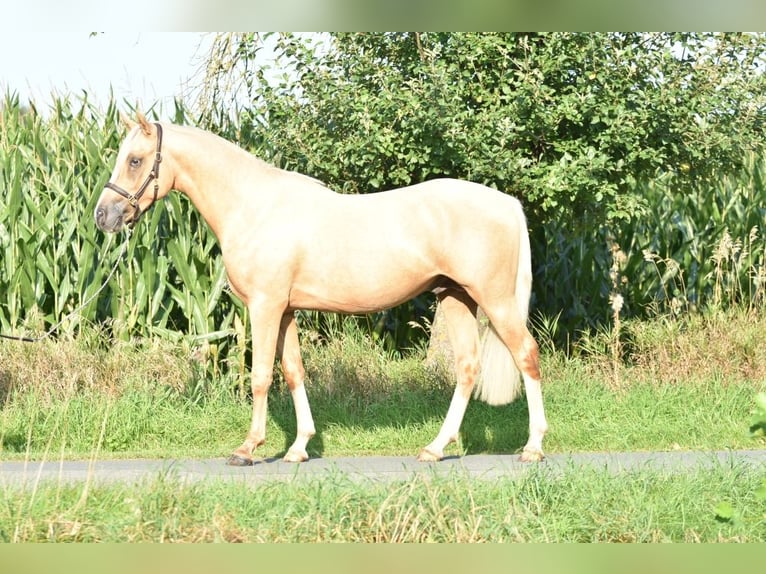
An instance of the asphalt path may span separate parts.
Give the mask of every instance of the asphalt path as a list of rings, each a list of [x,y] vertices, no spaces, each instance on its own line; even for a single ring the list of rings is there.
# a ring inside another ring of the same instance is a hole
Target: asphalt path
[[[479,479],[492,479],[500,477],[520,477],[538,465],[519,462],[518,455],[482,455],[451,456],[437,463],[420,463],[414,457],[384,456],[314,458],[300,464],[286,463],[279,459],[265,459],[249,467],[229,467],[224,459],[151,459],[72,461],[0,461],[0,486],[17,485],[32,487],[43,482],[69,483],[88,481],[92,483],[140,483],[167,477],[186,482],[218,480],[256,484],[268,481],[293,481],[309,479],[334,479],[345,477],[359,481],[380,481],[407,480],[417,476],[433,477],[463,475]],[[766,471],[766,450],[728,450],[705,452],[672,451],[666,452],[591,453],[551,454],[540,464],[555,473],[580,468],[600,469],[615,473],[643,470],[679,472],[700,468],[747,466]]]

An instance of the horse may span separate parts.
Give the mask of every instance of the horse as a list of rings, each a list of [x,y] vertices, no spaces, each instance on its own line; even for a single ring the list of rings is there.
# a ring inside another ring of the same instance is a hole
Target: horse
[[[443,178],[382,192],[354,195],[337,193],[311,177],[271,165],[225,139],[196,127],[149,121],[138,112],[136,122],[123,116],[128,132],[119,149],[111,176],[101,193],[94,214],[97,228],[109,234],[133,227],[153,204],[173,190],[186,194],[217,238],[232,292],[241,299],[250,314],[252,329],[252,420],[244,441],[228,458],[228,465],[253,465],[254,452],[266,439],[267,397],[277,356],[293,401],[297,425],[296,438],[284,456],[286,462],[308,461],[307,444],[316,431],[306,392],[295,311],[310,310],[363,314],[391,308],[429,290],[434,292],[442,308],[454,354],[456,387],[438,435],[418,453],[418,461],[433,462],[443,459],[445,446],[456,440],[471,395],[492,405],[508,404],[520,394],[522,378],[528,405],[530,436],[519,457],[524,463],[543,460],[542,440],[548,428],[543,407],[538,345],[526,326],[532,280],[530,248],[526,219],[520,201],[498,190],[464,180]],[[485,312],[490,324],[481,342],[476,315],[478,306]]]

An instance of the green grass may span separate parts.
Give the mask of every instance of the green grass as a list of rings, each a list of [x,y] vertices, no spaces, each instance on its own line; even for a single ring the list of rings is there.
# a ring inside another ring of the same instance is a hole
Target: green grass
[[[63,455],[67,458],[87,458],[97,447],[102,457],[150,456],[157,457],[224,456],[240,444],[249,425],[250,401],[222,396],[197,405],[177,396],[131,392],[115,397],[76,397],[42,406],[37,395],[30,394],[10,400],[2,412],[3,458],[36,458]],[[617,397],[601,385],[590,383],[581,377],[563,381],[553,381],[547,389],[546,397],[551,429],[546,442],[547,452],[747,448],[755,445],[744,424],[752,407],[753,390],[743,387],[727,390],[722,384],[657,388],[641,384]],[[414,455],[435,436],[446,412],[449,397],[411,391],[388,396],[361,408],[317,395],[312,401],[318,433],[308,446],[311,456],[386,454]],[[528,422],[524,400],[501,409],[474,402],[470,404],[462,429],[461,444],[450,447],[453,453],[505,453],[518,451],[525,443]],[[271,457],[283,453],[294,437],[294,415],[289,397],[279,388],[271,397],[267,443],[259,453]],[[99,445],[102,426],[105,435]]]
[[[598,470],[571,470],[557,476],[539,467],[520,479],[470,480],[457,474],[446,478],[422,477],[396,483],[355,482],[341,474],[321,480],[266,483],[256,486],[217,482],[185,484],[169,474],[138,485],[89,486],[43,485],[34,490],[0,489],[0,539],[4,542],[62,541],[249,542],[661,542],[766,542],[766,502],[756,491],[766,475],[738,466],[674,475],[646,471],[614,475]],[[722,501],[731,503],[734,513],[724,518],[716,511]]]
[[[0,442],[3,459],[88,458],[96,449],[101,457],[224,457],[240,444],[249,425],[251,406],[234,373],[212,380],[205,366],[197,364],[188,345],[154,341],[108,344],[96,333],[89,337],[30,345],[11,343],[0,345]],[[642,324],[632,326],[633,349],[640,349],[642,359],[634,356],[632,364],[621,366],[617,387],[606,354],[566,358],[554,352],[543,357],[545,403],[551,428],[545,443],[547,452],[752,448],[764,445],[764,439],[751,437],[748,427],[756,393],[766,391],[763,367],[743,369],[737,354],[750,357],[754,345],[766,349],[763,321],[750,329],[751,343],[729,348],[728,355],[710,348],[707,352],[718,368],[702,360],[696,370],[680,360],[694,350],[704,353],[701,339],[715,346],[724,324],[734,329],[747,318],[730,317],[728,321],[693,323],[690,329],[673,331],[673,343],[679,356],[675,357],[662,326],[651,329]],[[354,333],[342,333],[329,343],[307,342],[304,349],[310,399],[318,433],[309,444],[310,456],[369,455],[414,455],[438,433],[454,389],[447,373],[427,369],[420,352],[404,358],[388,356],[369,340]],[[474,400],[469,405],[458,444],[450,446],[449,454],[516,453],[526,442],[528,417],[524,398],[506,407],[491,407]],[[277,377],[270,393],[267,442],[257,453],[263,456],[281,456],[295,437],[294,407],[283,382]],[[677,381],[683,371],[687,382]],[[707,329],[708,339],[698,331]]]
[[[549,232],[544,287],[537,304],[549,304],[557,318],[536,321],[550,337],[542,342],[545,404],[551,428],[545,443],[547,452],[751,448],[765,447],[763,413],[754,415],[754,396],[766,391],[766,320],[763,313],[764,252],[758,197],[763,196],[762,165],[757,164],[712,189],[669,190],[661,182],[643,189],[653,210],[618,234],[620,247]],[[0,485],[0,540],[297,540],[682,541],[764,541],[763,476],[742,468],[723,468],[674,476],[643,472],[618,475],[574,470],[559,478],[537,468],[519,481],[470,482],[457,478],[384,485],[348,483],[348,479],[241,489],[225,484],[185,485],[166,475],[137,487],[44,485],[29,493]],[[102,295],[58,329],[58,340],[31,345],[0,341],[0,457],[4,460],[140,457],[224,457],[243,440],[251,414],[244,364],[248,355],[243,307],[230,297],[214,239],[189,203],[175,194],[150,214],[133,237],[125,261]],[[102,114],[84,96],[80,103],[59,99],[50,120],[22,112],[8,96],[0,129],[0,178],[8,192],[0,196],[0,327],[4,333],[40,333],[98,288],[118,253],[87,219],[120,140],[114,103]],[[389,355],[341,319],[309,314],[301,317],[309,397],[319,433],[308,445],[311,456],[414,454],[437,435],[455,385],[447,373],[425,368],[421,350],[402,357]],[[525,400],[500,408],[470,402],[459,441],[447,454],[517,452],[528,438]],[[287,449],[295,433],[293,406],[278,376],[270,394],[267,443],[257,454],[277,457]],[[652,320],[604,323],[605,290],[624,295],[627,315],[643,316],[643,306],[669,314]],[[599,325],[597,331],[575,335],[566,356],[554,348],[554,335],[572,325]],[[625,255],[616,276],[608,276],[610,247]],[[324,341],[312,329],[337,334]]]
[[[393,483],[355,482],[340,473],[325,479],[246,485],[214,481],[187,484],[169,472],[136,484],[115,485],[48,483],[22,488],[0,484],[0,540],[5,541],[528,541],[631,542],[766,541],[766,470],[736,465],[674,474],[646,470],[613,474],[601,470],[572,468],[559,475],[541,465],[517,479],[469,480],[462,476],[428,477]],[[250,422],[250,402],[235,371],[211,379],[208,356],[184,340],[174,343],[156,339],[115,342],[92,330],[79,337],[35,344],[0,344],[0,455],[5,460],[137,457],[179,458],[227,456],[242,440]],[[761,360],[766,321],[751,313],[734,312],[673,320],[623,324],[625,355],[615,367],[609,344],[612,332],[584,340],[570,358],[547,346],[543,361],[547,415],[552,427],[545,445],[547,452],[753,448],[766,446],[762,431],[751,436],[749,424],[761,419],[754,397],[766,389],[766,364]],[[308,444],[311,456],[414,454],[435,436],[443,420],[454,387],[447,373],[425,367],[421,350],[403,358],[389,355],[356,331],[342,331],[330,341],[319,341],[309,333],[304,334],[304,357],[318,435]],[[525,400],[500,408],[471,401],[458,443],[447,454],[517,452],[527,439]],[[282,454],[295,436],[294,407],[279,375],[270,393],[267,443],[257,454],[268,457]]]

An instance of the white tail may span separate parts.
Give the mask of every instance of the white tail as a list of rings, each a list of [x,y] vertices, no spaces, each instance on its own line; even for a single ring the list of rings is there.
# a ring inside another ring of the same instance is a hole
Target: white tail
[[[484,335],[482,346],[481,371],[474,392],[474,397],[491,405],[503,405],[511,403],[521,394],[522,384],[519,370],[512,357],[511,353],[496,331],[491,322]],[[529,239],[525,216],[518,205],[519,214],[517,218],[519,227],[519,255],[515,291],[515,295],[519,308],[519,314],[526,325],[532,286],[531,256]]]

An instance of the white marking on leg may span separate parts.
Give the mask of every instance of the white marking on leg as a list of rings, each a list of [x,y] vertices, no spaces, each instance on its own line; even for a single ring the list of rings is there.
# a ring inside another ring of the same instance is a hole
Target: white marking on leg
[[[444,455],[444,448],[450,443],[456,441],[479,369],[478,345],[478,329],[475,317],[476,303],[464,292],[449,292],[441,300],[450,338],[455,356],[455,367],[457,383],[447,414],[440,430],[435,439],[420,452],[418,459],[422,461],[431,461],[440,460]]]
[[[282,359],[282,369],[292,397],[295,411],[297,432],[295,440],[283,459],[288,462],[302,462],[308,459],[306,447],[308,442],[315,433],[314,423],[304,383],[305,373],[301,358],[297,327],[294,315],[289,313],[283,316],[280,326],[280,336],[278,340],[278,349]]]
[[[529,438],[522,455],[522,460],[529,461],[535,461],[540,460],[544,457],[542,445],[543,438],[548,429],[547,423],[544,411],[543,401],[540,381],[525,374],[523,376],[528,407],[529,415]]]
[[[467,393],[458,385],[453,395],[447,414],[440,430],[435,439],[421,451],[418,459],[422,461],[430,461],[441,460],[444,455],[444,448],[449,444],[457,440],[459,431],[470,397],[470,387]]]
[[[294,404],[296,416],[297,430],[296,439],[283,459],[288,462],[301,462],[309,459],[306,448],[308,442],[315,434],[315,428],[313,419],[304,384],[300,381],[291,392]]]

